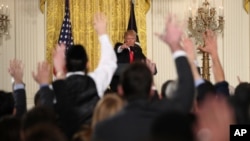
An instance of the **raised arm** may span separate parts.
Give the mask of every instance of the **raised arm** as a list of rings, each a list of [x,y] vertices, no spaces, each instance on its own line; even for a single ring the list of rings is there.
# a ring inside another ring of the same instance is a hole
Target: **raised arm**
[[[102,14],[99,13],[95,15],[94,20],[94,26],[95,30],[99,37],[99,41],[101,45],[101,55],[99,63],[97,67],[94,71],[94,72],[89,73],[89,76],[93,78],[96,84],[97,90],[98,90],[98,94],[101,98],[103,96],[104,92],[107,88],[109,85],[115,71],[117,67],[117,59],[110,40],[106,30],[107,26],[107,24],[106,17]]]
[[[53,102],[55,95],[53,90],[49,87],[50,79],[51,66],[46,62],[45,61],[43,62],[39,62],[37,65],[37,72],[32,72],[33,78],[40,86],[40,88],[36,94],[36,97],[40,98],[38,100],[37,98],[35,104],[45,106],[54,108],[53,107],[54,103]]]
[[[205,46],[203,47],[199,47],[200,50],[204,52],[206,52],[211,56],[212,62],[212,69],[214,74],[214,78],[216,83],[220,82],[225,81],[225,77],[224,73],[219,57],[217,49],[217,38],[216,34],[212,31],[211,30],[207,30],[205,34],[203,34],[203,38],[205,42]]]
[[[198,82],[203,80],[200,75],[198,71],[196,62],[195,47],[191,39],[189,38],[184,38],[183,43],[183,48],[187,54],[188,59],[190,64],[193,75],[194,76],[195,84],[200,83]]]
[[[177,85],[177,89],[175,95],[173,99],[179,108],[184,111],[189,112],[191,109],[193,103],[194,93],[194,82],[192,72],[190,66],[186,57],[186,53],[183,50],[180,44],[183,31],[177,23],[176,18],[173,16],[169,16],[166,23],[165,32],[161,34],[158,34],[159,38],[164,42],[169,45],[169,47],[175,60],[176,67],[178,79]]]
[[[205,34],[204,33],[203,38],[205,42],[205,46],[203,47],[199,47],[199,48],[201,51],[209,53],[210,57],[211,55],[212,63],[212,68],[214,76],[216,91],[223,94],[228,96],[229,95],[229,91],[228,84],[225,80],[225,76],[224,71],[221,64],[218,53],[217,46],[217,38],[216,34],[212,31],[211,30],[207,30]]]
[[[14,80],[13,89],[13,95],[15,102],[16,114],[14,114],[18,117],[21,117],[25,112],[26,114],[27,109],[26,98],[26,94],[25,85],[23,81],[23,65],[21,61],[19,60],[13,59],[15,60],[11,60],[10,63],[8,71],[10,75],[11,75]]]

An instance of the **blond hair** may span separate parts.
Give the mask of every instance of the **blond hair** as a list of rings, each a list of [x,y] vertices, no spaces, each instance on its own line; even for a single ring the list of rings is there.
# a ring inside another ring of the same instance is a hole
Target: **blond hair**
[[[93,130],[94,128],[97,123],[114,115],[123,108],[124,103],[122,99],[115,93],[111,93],[113,94],[106,94],[103,98],[99,100],[94,110],[91,126]]]
[[[127,30],[124,34],[124,38],[125,38],[129,35],[134,36],[136,38],[137,33],[133,30]]]

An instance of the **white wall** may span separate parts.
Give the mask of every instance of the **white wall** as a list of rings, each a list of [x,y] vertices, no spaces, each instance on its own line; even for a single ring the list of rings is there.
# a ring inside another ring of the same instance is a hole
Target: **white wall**
[[[249,16],[243,8],[243,1],[227,0],[216,0],[215,3],[216,6],[223,6],[224,8],[225,23],[224,34],[219,34],[218,39],[218,49],[221,61],[225,71],[226,79],[232,86],[236,86],[238,84],[237,77],[238,75],[244,81],[249,81],[250,69],[249,65],[250,63],[249,55],[250,57],[249,32]],[[151,9],[147,15],[147,19],[148,49],[148,55],[151,59],[157,63],[158,73],[155,77],[155,81],[158,89],[160,89],[162,83],[169,79],[175,79],[176,75],[172,58],[169,50],[167,46],[162,43],[162,42],[152,35],[155,31],[160,33],[164,30],[165,17],[170,13],[175,13],[180,20],[185,20],[187,9],[190,4],[196,5],[199,0],[153,0]],[[201,55],[198,55],[198,60],[201,67]],[[213,82],[213,74],[211,74],[211,79]]]
[[[10,8],[10,18],[11,20],[10,35],[7,40],[4,36],[0,43],[0,88],[11,92],[11,87],[10,78],[7,71],[9,60],[15,57],[22,60],[25,65],[25,69],[24,80],[26,84],[28,105],[30,108],[33,104],[33,97],[38,87],[31,76],[31,72],[36,69],[36,63],[45,59],[45,22],[44,15],[39,12],[39,0],[0,0],[0,4],[8,4]],[[218,37],[219,48],[219,52],[222,63],[225,70],[226,78],[232,86],[237,86],[237,81],[236,77],[238,74],[243,81],[250,81],[250,50],[249,52],[250,47],[249,42],[250,38],[249,33],[250,33],[249,26],[250,18],[244,10],[242,1],[237,0],[216,0],[216,5],[224,5],[225,25],[224,34]],[[155,77],[157,88],[159,89],[162,83],[168,79],[175,79],[176,77],[175,69],[169,48],[156,38],[153,34],[156,32],[160,32],[163,30],[165,22],[165,18],[169,12],[175,13],[179,19],[183,20],[186,15],[185,14],[190,3],[199,0],[152,0],[152,5],[147,17],[148,57],[157,63],[158,74]]]
[[[21,59],[25,65],[24,70],[24,81],[26,85],[28,107],[31,107],[33,104],[33,99],[34,95],[38,88],[38,86],[32,78],[31,72],[36,69],[36,63],[45,59],[45,36],[44,15],[38,10],[39,4],[39,0],[1,0],[0,3],[8,4],[11,12],[10,15],[11,24],[10,31],[10,38],[2,42],[4,43],[0,45],[1,50],[0,55],[1,60],[0,65],[1,69],[0,70],[0,75],[1,79],[0,84],[0,89],[5,89],[3,90],[11,91],[11,79],[6,70],[7,70],[8,66],[9,60],[14,58]]]

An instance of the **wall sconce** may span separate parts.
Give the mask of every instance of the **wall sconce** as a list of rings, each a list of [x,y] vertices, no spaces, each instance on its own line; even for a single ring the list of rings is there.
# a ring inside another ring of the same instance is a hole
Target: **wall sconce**
[[[9,17],[9,8],[7,4],[6,6],[2,4],[0,7],[0,37],[2,37],[4,35],[8,35],[9,33],[8,29],[9,25],[9,20],[10,22]]]
[[[219,7],[218,19],[216,21],[217,16],[217,12],[215,7],[211,7],[209,2],[207,1],[209,0],[206,0],[202,3],[200,2],[199,6],[196,12],[196,16],[194,16],[191,8],[189,8],[188,28],[189,32],[189,37],[193,37],[195,40],[195,44],[198,46],[204,46],[203,35],[206,30],[209,29],[215,32],[219,32],[219,33],[223,32],[224,26],[224,20],[223,16],[224,16],[223,12],[223,7]],[[207,80],[210,80],[210,75],[209,68],[210,70],[209,62],[209,58],[208,54],[203,52],[202,61],[202,77]]]

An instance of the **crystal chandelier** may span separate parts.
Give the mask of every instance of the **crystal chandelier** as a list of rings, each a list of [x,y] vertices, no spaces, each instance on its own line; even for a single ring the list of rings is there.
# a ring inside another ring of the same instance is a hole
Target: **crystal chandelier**
[[[4,35],[8,35],[9,33],[8,29],[9,25],[9,20],[10,22],[9,17],[9,9],[8,5],[4,6],[3,3],[0,7],[0,37]]]
[[[189,37],[193,37],[195,40],[195,44],[198,46],[204,46],[204,42],[203,37],[204,31],[205,33],[207,29],[211,30],[215,32],[219,32],[219,33],[223,32],[224,24],[223,12],[223,8],[221,7],[219,7],[219,13],[217,17],[217,12],[215,7],[211,7],[210,2],[209,4],[208,0],[205,0],[202,4],[202,5],[198,7],[197,11],[196,16],[193,16],[192,10],[193,9],[189,8],[188,28],[189,32],[188,33]],[[210,66],[209,65],[209,57],[207,53],[201,53],[203,54],[202,63],[202,77],[205,79],[209,80],[210,75],[209,70]]]

